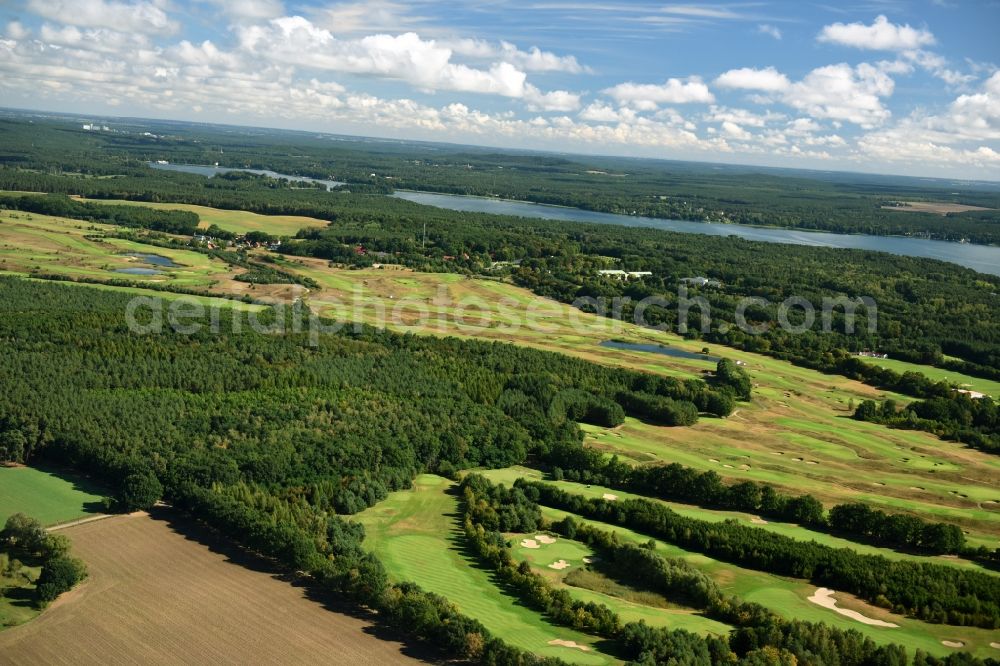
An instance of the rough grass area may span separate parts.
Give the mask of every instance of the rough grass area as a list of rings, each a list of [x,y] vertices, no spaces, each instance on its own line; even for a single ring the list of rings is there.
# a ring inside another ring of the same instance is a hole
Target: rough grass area
[[[524,606],[501,590],[488,572],[481,568],[477,560],[464,549],[464,536],[457,521],[458,499],[447,491],[453,485],[444,478],[433,475],[422,475],[416,479],[412,490],[392,493],[385,501],[355,516],[367,530],[365,545],[378,555],[394,580],[415,582],[425,589],[445,596],[464,613],[479,620],[493,633],[512,644],[540,655],[556,657],[578,664],[611,664],[615,660],[599,651],[596,637],[551,624],[540,614]],[[550,644],[555,640],[571,641],[590,647],[589,652]]]
[[[89,577],[81,586],[63,596],[35,620],[0,633],[0,661],[10,665],[135,663],[283,663],[306,664],[340,663],[373,666],[419,663],[397,642],[375,630],[367,620],[338,612],[336,607],[308,599],[305,588],[290,584],[261,562],[212,539],[168,512],[164,521],[141,514],[116,517],[67,528],[63,533],[73,541],[73,553],[87,562]]]
[[[83,479],[29,467],[0,467],[0,527],[13,513],[24,513],[47,525],[52,525],[71,521],[101,511],[102,490],[95,485]]]

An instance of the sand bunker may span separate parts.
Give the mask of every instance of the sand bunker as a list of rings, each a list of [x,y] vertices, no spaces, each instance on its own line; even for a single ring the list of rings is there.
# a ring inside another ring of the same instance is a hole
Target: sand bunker
[[[784,453],[782,452],[772,451],[771,454],[774,455],[784,455]]]
[[[817,461],[806,461],[804,462],[808,465],[814,465],[818,464]]]
[[[569,567],[571,565],[565,560],[561,559],[548,565],[548,569],[549,568],[557,570],[562,570]]]
[[[546,534],[537,534],[534,536],[534,540],[535,540],[542,544],[551,544],[556,542],[556,538]]]
[[[719,459],[709,458],[709,462],[715,463],[719,463],[721,461],[717,460]]]
[[[963,648],[965,645],[965,643],[961,641],[942,640],[941,644],[947,647],[954,648]]]
[[[530,549],[537,549],[541,547],[535,539],[526,539],[521,540],[520,544],[522,547]]]
[[[600,561],[600,557],[596,556],[586,556],[582,558],[582,561],[587,564],[591,564]]]
[[[602,495],[602,499],[610,501],[614,501],[618,499],[618,496],[610,493],[605,493]]]
[[[555,639],[548,642],[549,645],[580,649],[580,650],[584,651],[588,651],[591,649],[587,646],[578,644],[574,641],[570,641],[559,639]]]
[[[739,467],[740,470],[746,471],[751,469],[751,466],[746,464],[741,464]]]
[[[991,642],[990,645],[992,648],[1000,650],[1000,642]]]
[[[912,490],[923,491],[924,489],[923,487],[915,486],[910,486],[909,489]]]
[[[867,625],[891,628],[898,628],[897,624],[892,623],[868,617],[856,611],[838,607],[837,602],[832,596],[835,592],[830,589],[821,587],[817,589],[813,595],[808,598],[808,600],[820,606],[828,609]]]
[[[723,466],[724,468],[733,469],[733,466],[729,464],[723,464]]]
[[[764,525],[768,524],[768,521],[756,516],[752,516],[750,519],[750,523]]]
[[[803,462],[803,459],[798,457],[794,457],[796,458],[792,458],[792,461],[797,462]]]

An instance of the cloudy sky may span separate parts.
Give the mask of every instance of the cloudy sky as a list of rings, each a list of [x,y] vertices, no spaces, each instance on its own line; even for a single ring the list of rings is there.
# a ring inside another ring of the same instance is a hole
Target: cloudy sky
[[[896,0],[666,4],[625,0],[511,0],[330,2],[285,0],[0,0],[0,105],[91,114],[180,119],[579,152],[1000,180],[1000,1]]]

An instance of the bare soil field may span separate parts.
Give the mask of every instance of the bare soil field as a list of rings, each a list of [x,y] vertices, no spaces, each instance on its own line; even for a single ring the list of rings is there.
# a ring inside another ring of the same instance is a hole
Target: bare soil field
[[[309,598],[306,589],[289,583],[257,559],[212,542],[210,537],[166,509],[154,518],[142,513],[76,525],[63,531],[73,542],[74,554],[86,562],[91,576],[79,587],[63,596],[38,618],[26,624],[0,633],[0,653],[3,664],[168,664],[185,663],[406,664],[422,663],[410,651],[364,619],[346,614]]]
[[[946,202],[929,202],[911,201],[909,202],[899,202],[903,205],[897,206],[883,206],[884,209],[917,212],[924,212],[943,215],[950,213],[958,213],[974,211],[992,210],[984,207]]]

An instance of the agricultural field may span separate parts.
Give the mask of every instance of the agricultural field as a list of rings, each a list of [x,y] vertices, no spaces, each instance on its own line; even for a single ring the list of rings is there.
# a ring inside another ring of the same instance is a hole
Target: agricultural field
[[[15,513],[23,513],[35,518],[45,525],[54,525],[75,520],[101,511],[103,494],[100,488],[84,479],[30,467],[0,467],[0,525],[4,524],[9,516]]]
[[[482,569],[474,557],[465,553],[462,542],[465,538],[457,521],[458,498],[448,492],[453,484],[442,477],[426,474],[417,478],[412,489],[393,493],[387,499],[354,517],[366,527],[365,546],[377,554],[394,580],[415,582],[428,591],[444,595],[463,612],[479,620],[494,634],[514,645],[544,656],[558,657],[574,663],[593,665],[613,663],[614,659],[598,650],[596,638],[548,622],[541,614],[525,607],[498,588],[490,573]],[[555,641],[571,642],[584,648],[564,647]]]
[[[74,553],[86,562],[90,577],[79,587],[63,596],[38,618],[27,624],[0,632],[0,653],[5,664],[162,663],[167,660],[176,663],[353,663],[367,665],[420,663],[389,636],[373,634],[368,620],[335,611],[308,597],[304,588],[289,584],[263,564],[213,541],[168,514],[154,519],[144,514],[132,514],[67,528],[63,533],[72,540]]]

